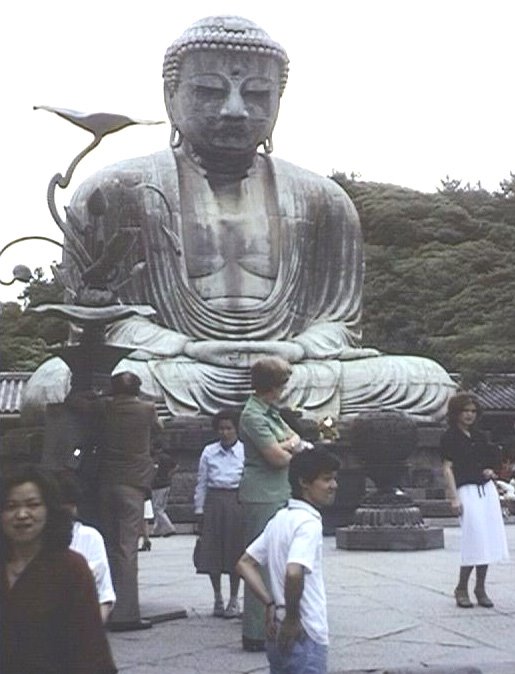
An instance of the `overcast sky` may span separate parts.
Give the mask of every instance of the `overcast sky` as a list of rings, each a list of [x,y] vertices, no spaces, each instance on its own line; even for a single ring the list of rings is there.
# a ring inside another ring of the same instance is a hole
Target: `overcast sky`
[[[161,66],[166,47],[194,21],[212,14],[238,14],[256,22],[285,47],[290,58],[290,76],[273,138],[276,155],[327,176],[335,170],[358,173],[362,179],[391,183],[433,192],[446,174],[492,190],[515,169],[514,98],[513,82],[515,3],[510,0],[323,0],[308,3],[273,0],[87,0],[22,0],[3,9],[1,47],[3,104],[0,111],[3,134],[1,247],[14,238],[32,234],[61,237],[48,212],[44,193],[53,173],[64,172],[75,155],[88,144],[92,136],[48,112],[31,110],[33,105],[50,105],[90,112],[105,111],[146,119],[166,119],[162,96]],[[70,188],[62,195],[62,205],[67,203],[80,180],[104,165],[164,148],[168,141],[168,126],[128,128],[105,140],[80,166]],[[60,257],[59,249],[49,244],[27,243],[5,252],[0,261],[0,278],[8,281],[13,264],[44,265]],[[0,290],[2,300],[14,299],[23,287],[18,284]]]

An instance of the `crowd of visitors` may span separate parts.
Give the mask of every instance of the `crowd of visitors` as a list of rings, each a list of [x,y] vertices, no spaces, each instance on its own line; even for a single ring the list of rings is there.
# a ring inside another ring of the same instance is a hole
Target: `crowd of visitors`
[[[129,372],[113,376],[113,396],[108,399],[79,396],[69,402],[73,407],[97,408],[105,426],[106,443],[99,461],[99,493],[102,533],[80,521],[81,486],[69,469],[53,473],[34,465],[19,465],[3,476],[0,493],[0,614],[3,620],[0,641],[0,671],[10,674],[100,674],[116,672],[105,631],[138,630],[147,626],[138,613],[137,548],[142,529],[145,499],[154,506],[148,536],[169,536],[176,532],[167,512],[172,476],[179,466],[167,452],[151,455],[150,431],[160,428],[154,404],[139,399],[139,379]],[[193,503],[199,532],[194,558],[197,573],[208,574],[214,594],[213,616],[229,618],[240,617],[239,593],[240,577],[245,581],[241,644],[246,651],[266,651],[271,672],[326,673],[328,632],[322,565],[322,529],[320,509],[334,502],[340,461],[324,448],[312,448],[285,422],[277,404],[289,376],[289,364],[276,356],[259,359],[251,369],[253,392],[240,415],[233,410],[222,410],[211,419],[216,440],[205,447],[200,457]],[[448,428],[440,440],[443,474],[451,505],[461,524],[461,563],[454,595],[458,608],[473,607],[467,585],[475,568],[474,594],[479,605],[488,609],[495,604],[485,590],[488,566],[509,557],[497,481],[509,477],[498,450],[477,427],[481,409],[475,397],[461,392],[448,401]],[[229,599],[225,605],[222,590],[222,575],[229,576]]]

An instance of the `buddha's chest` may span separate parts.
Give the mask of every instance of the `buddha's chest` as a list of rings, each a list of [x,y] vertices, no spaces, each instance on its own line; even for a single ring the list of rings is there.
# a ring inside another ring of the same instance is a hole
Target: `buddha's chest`
[[[189,276],[194,278],[209,275],[226,267],[240,266],[248,272],[271,278],[275,276],[277,269],[277,247],[274,240],[276,237],[266,211],[246,211],[242,209],[241,213],[235,214],[206,213],[202,219],[194,218],[183,222],[183,239],[186,264]]]
[[[195,190],[187,190],[187,196],[181,200],[181,235],[184,251],[184,261],[188,277],[202,298],[220,303],[229,297],[231,306],[242,306],[255,300],[263,299],[269,295],[277,275],[279,264],[279,220],[274,214],[276,209],[260,180],[256,179],[239,185],[237,189],[217,191],[210,188],[205,181],[201,183],[195,180]]]

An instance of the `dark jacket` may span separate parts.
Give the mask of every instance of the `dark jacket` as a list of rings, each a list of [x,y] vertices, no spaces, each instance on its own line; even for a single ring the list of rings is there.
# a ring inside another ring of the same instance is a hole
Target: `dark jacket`
[[[136,396],[122,394],[103,401],[104,406],[105,424],[103,445],[100,458],[99,479],[101,483],[116,484],[122,484],[142,488],[149,492],[151,488],[155,470],[154,463],[151,453],[151,432],[162,428],[153,402],[142,400]]]
[[[11,589],[6,586],[5,566],[0,565],[0,671],[4,674],[114,674],[117,670],[113,661],[104,628],[101,622],[95,585],[87,563],[83,556],[73,551],[66,549],[54,551],[43,550],[37,557],[33,559]]]
[[[153,480],[152,487],[154,489],[160,489],[169,487],[171,478],[173,473],[177,467],[177,463],[172,459],[170,455],[165,452],[163,452],[158,456],[156,472]]]

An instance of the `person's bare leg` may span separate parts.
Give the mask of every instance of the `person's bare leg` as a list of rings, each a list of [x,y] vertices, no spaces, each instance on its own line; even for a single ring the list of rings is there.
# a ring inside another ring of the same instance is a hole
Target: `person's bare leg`
[[[237,598],[238,596],[239,589],[240,583],[240,578],[239,574],[235,573],[231,573],[233,574],[230,574],[230,594],[231,598]]]
[[[225,610],[225,618],[237,618],[240,614],[240,608],[238,599],[238,595],[240,583],[240,576],[236,573],[230,573],[230,599],[227,606]]]
[[[144,519],[143,521],[142,532],[141,537],[142,535],[142,542],[138,549],[141,551],[151,551],[150,528],[150,524],[149,520]]]
[[[210,579],[212,586],[214,594],[214,602],[213,615],[217,617],[223,617],[225,612],[224,609],[223,599],[221,589],[221,574],[209,574]]]

